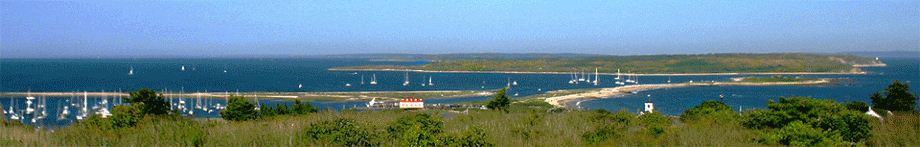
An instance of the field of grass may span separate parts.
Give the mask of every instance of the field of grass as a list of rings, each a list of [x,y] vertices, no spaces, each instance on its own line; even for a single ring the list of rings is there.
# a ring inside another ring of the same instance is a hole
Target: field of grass
[[[656,121],[662,124],[659,131],[648,125],[655,120],[624,112],[606,112],[552,109],[548,104],[537,101],[531,101],[512,104],[510,113],[484,110],[452,111],[436,110],[403,111],[399,110],[385,111],[326,111],[296,116],[280,116],[240,122],[178,118],[174,117],[149,117],[134,127],[114,129],[101,128],[89,123],[83,123],[68,127],[53,130],[36,130],[26,126],[5,124],[0,129],[0,145],[9,146],[190,146],[340,146],[332,142],[309,138],[305,131],[312,124],[344,118],[353,120],[360,129],[368,131],[367,141],[382,146],[403,146],[387,135],[387,127],[401,117],[428,114],[443,122],[443,135],[461,135],[475,128],[484,130],[484,141],[496,146],[650,146],[654,145],[695,146],[719,145],[724,146],[765,146],[754,140],[763,132],[743,127],[737,120],[727,120],[722,119],[685,121],[673,116],[665,116]],[[873,121],[872,137],[866,142],[857,145],[903,146],[920,145],[917,139],[920,131],[920,115],[904,115],[890,118],[883,121]],[[602,130],[606,126],[618,126],[606,139],[596,142],[588,142],[585,138],[586,134]],[[616,118],[617,122],[609,122],[609,118]]]
[[[338,67],[332,69],[402,69],[444,71],[461,71],[536,72],[593,72],[594,68],[599,68],[600,72],[607,73],[615,73],[617,69],[622,69],[622,72],[666,74],[673,73],[741,73],[774,72],[853,72],[858,70],[851,65],[873,63],[872,59],[846,55],[790,54],[715,54],[693,55],[654,55],[632,56],[608,56],[604,55],[571,57],[567,56],[537,56],[526,58],[516,58],[512,57],[502,58],[501,54],[490,56],[477,56],[469,58],[462,58],[448,55],[442,56],[435,55],[423,57],[434,62],[428,64],[413,66],[377,65],[346,67]]]

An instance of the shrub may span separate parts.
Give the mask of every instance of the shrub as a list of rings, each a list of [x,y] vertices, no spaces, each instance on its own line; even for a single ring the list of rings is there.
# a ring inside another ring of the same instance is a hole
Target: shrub
[[[243,121],[250,120],[254,119],[258,117],[258,113],[255,109],[254,105],[243,97],[235,96],[231,96],[228,101],[227,108],[219,113],[223,119],[233,121]]]
[[[833,134],[829,134],[824,132],[820,129],[814,128],[800,121],[795,121],[791,123],[776,131],[771,132],[765,135],[765,137],[758,141],[765,143],[772,144],[778,143],[793,146],[827,146],[836,145],[840,143],[840,137]]]
[[[140,110],[135,107],[128,105],[119,105],[114,107],[112,113],[111,119],[113,127],[119,128],[134,127],[138,122],[140,120],[144,117],[144,114],[140,112]]]
[[[595,129],[582,134],[582,140],[590,144],[594,144],[602,142],[608,139],[622,136],[627,129],[634,123],[636,117],[632,114],[624,111],[620,111],[616,113],[611,113],[605,110],[597,110],[591,117],[591,122],[595,125]]]
[[[510,100],[506,95],[507,88],[503,88],[503,89],[498,90],[494,96],[494,99],[488,102],[487,104],[487,108],[494,110],[498,110],[508,112],[508,108],[510,104]]]
[[[699,105],[689,109],[681,114],[681,120],[689,121],[707,118],[709,119],[724,120],[728,120],[732,119],[736,116],[729,106],[723,103],[718,101],[714,101],[710,100],[711,101],[706,101]]]
[[[863,141],[870,136],[869,132],[872,127],[868,125],[870,119],[861,112],[850,110],[845,107],[830,100],[818,100],[810,98],[797,97],[793,98],[780,98],[780,103],[768,102],[768,110],[758,110],[750,112],[745,117],[743,125],[750,128],[769,130],[775,128],[781,130],[774,132],[767,133],[774,135],[766,136],[767,140],[776,136],[796,136],[802,134],[783,134],[786,133],[797,133],[794,131],[782,131],[786,127],[790,125],[794,122],[800,122],[799,126],[792,126],[792,129],[800,129],[804,126],[823,131],[820,135],[824,138],[842,137],[842,141],[857,142]],[[814,142],[806,140],[794,140],[802,137],[794,138],[787,141],[778,141],[789,146],[791,142]]]
[[[875,108],[883,109],[893,111],[916,111],[916,104],[917,97],[914,93],[910,92],[909,85],[906,84],[896,80],[885,89],[885,94],[884,96],[878,92],[874,93],[871,99]]]
[[[325,121],[313,124],[306,128],[306,136],[311,139],[324,141],[345,146],[371,146],[376,145],[369,141],[373,138],[370,133],[363,128],[356,124],[353,120],[340,118],[333,121]]]
[[[428,114],[421,113],[416,115],[400,117],[392,124],[387,127],[387,131],[391,137],[398,140],[404,146],[435,146],[443,143],[440,136],[443,131],[443,122],[439,119]]]
[[[665,116],[659,113],[655,112],[653,113],[647,113],[639,116],[638,119],[640,125],[644,127],[649,134],[654,136],[657,137],[664,133],[666,128],[666,127],[670,126],[670,119],[669,119]]]
[[[868,104],[864,103],[865,102],[861,102],[855,101],[857,102],[850,102],[846,103],[846,105],[847,109],[855,111],[863,112],[867,112],[869,108]]]
[[[126,102],[130,103],[139,109],[141,114],[149,114],[158,115],[167,114],[169,111],[169,103],[164,99],[162,95],[157,95],[155,91],[147,88],[143,88],[139,90],[130,93],[130,97],[126,99],[125,98]]]

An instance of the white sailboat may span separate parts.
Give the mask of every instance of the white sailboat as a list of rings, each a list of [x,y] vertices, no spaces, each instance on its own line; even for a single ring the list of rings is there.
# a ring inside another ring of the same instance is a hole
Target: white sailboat
[[[80,115],[76,116],[77,121],[78,120],[82,120],[88,116],[88,95],[86,91],[84,91],[84,96],[83,105],[81,106],[81,110],[82,110]]]
[[[429,77],[428,84],[429,86],[433,86],[434,85],[432,81],[432,78],[434,77],[430,76]]]
[[[577,82],[577,81],[575,77],[575,73],[572,73],[572,75],[570,75],[570,79],[571,78],[568,82],[570,84],[576,84]]]
[[[595,68],[595,77],[593,83],[595,86],[599,85],[599,81],[598,68]]]
[[[360,84],[363,85],[365,84],[365,81],[364,76],[362,73],[361,78]]]
[[[621,76],[620,69],[617,69],[617,75],[616,73],[617,76],[613,79],[617,80],[620,80],[621,78]]]
[[[410,84],[408,72],[406,72],[405,75],[405,79],[403,85],[404,86],[408,86]]]
[[[298,89],[302,89],[303,87],[302,83],[301,85],[300,83],[298,86]]]
[[[130,68],[128,74],[130,76],[134,74],[133,66],[131,67]]]
[[[376,76],[376,74],[373,74],[372,77],[372,79],[369,84],[374,85],[378,84],[377,83]]]
[[[584,72],[581,72],[581,77],[578,78],[578,81],[586,81],[585,77]]]
[[[33,99],[34,101],[35,97],[33,97],[29,94],[30,95],[26,97],[26,102],[27,108],[26,106],[25,114],[32,114],[34,111],[35,110],[32,105],[33,103]]]
[[[181,71],[185,71],[186,69],[184,65],[181,67]]]

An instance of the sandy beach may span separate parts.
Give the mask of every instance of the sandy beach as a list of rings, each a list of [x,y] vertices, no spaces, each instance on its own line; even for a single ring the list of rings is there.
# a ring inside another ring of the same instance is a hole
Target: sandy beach
[[[557,107],[566,107],[567,103],[574,101],[604,98],[618,97],[636,92],[649,90],[671,88],[698,86],[765,86],[788,85],[813,85],[830,83],[830,80],[826,79],[796,82],[709,82],[687,83],[661,84],[649,84],[631,85],[608,88],[604,88],[573,94],[550,97],[545,98],[544,101]]]

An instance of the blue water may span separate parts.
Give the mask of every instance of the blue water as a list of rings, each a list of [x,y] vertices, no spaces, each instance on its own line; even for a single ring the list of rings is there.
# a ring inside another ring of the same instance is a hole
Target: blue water
[[[184,92],[257,92],[266,91],[289,92],[350,91],[404,91],[427,90],[488,90],[501,88],[507,85],[509,80],[519,82],[507,93],[513,97],[522,97],[554,90],[587,88],[614,87],[613,76],[601,76],[601,86],[586,84],[571,85],[567,83],[571,75],[536,74],[452,73],[409,73],[411,83],[408,87],[402,85],[406,72],[358,72],[328,71],[330,67],[377,64],[418,65],[425,61],[405,62],[383,62],[354,59],[312,59],[282,58],[277,59],[0,59],[0,92],[81,92],[128,91],[146,87],[163,91]],[[908,81],[916,93],[918,85],[915,81],[920,81],[920,58],[885,59],[889,67],[867,68],[869,75],[801,75],[805,77],[836,78],[843,81],[832,85],[810,86],[783,86],[751,87],[745,86],[680,88],[645,91],[640,94],[581,102],[578,106],[587,109],[600,109],[636,111],[647,99],[646,95],[651,94],[657,110],[669,114],[676,114],[705,100],[717,99],[720,94],[726,95],[725,102],[737,109],[764,108],[767,100],[785,96],[805,96],[842,101],[868,101],[869,94],[885,87],[893,80]],[[66,120],[55,121],[60,108],[72,102],[82,103],[82,96],[45,98],[49,115],[45,122],[38,122],[39,126],[59,126],[69,124],[73,121],[73,115]],[[669,79],[673,82],[702,81],[729,81],[732,76],[645,76],[638,79],[643,83],[666,83]],[[339,109],[365,106],[365,102],[309,101],[321,109]],[[452,103],[489,100],[489,97],[466,97],[450,99],[432,99],[425,103]],[[24,110],[25,97],[0,97],[0,103],[5,111],[9,108],[10,100],[15,100],[15,110]],[[290,104],[288,100],[260,99],[260,104],[272,106],[279,103]],[[194,117],[219,117],[216,111],[211,113],[195,110]],[[367,83],[375,73],[380,84],[360,84],[362,75]],[[209,104],[226,104],[222,99],[207,99]],[[187,107],[195,106],[195,99],[185,98]],[[101,97],[90,97],[89,104],[100,102]],[[430,76],[435,86],[424,85]],[[127,74],[133,66],[134,75]],[[71,113],[76,114],[76,108],[71,107]],[[117,100],[109,97],[110,103]],[[298,84],[303,84],[304,88],[298,88]],[[181,71],[183,65],[187,70]]]
[[[639,94],[604,99],[600,99],[581,102],[579,106],[588,109],[604,109],[614,111],[624,110],[632,112],[636,112],[643,108],[643,103],[650,98],[654,102],[656,111],[673,115],[677,115],[689,108],[697,105],[707,100],[721,100],[736,109],[765,108],[768,100],[777,101],[779,97],[805,96],[814,98],[835,100],[840,102],[857,101],[871,103],[870,97],[872,93],[885,89],[894,79],[909,83],[914,93],[920,92],[920,58],[896,58],[884,60],[890,66],[869,68],[863,69],[870,73],[866,75],[824,75],[820,76],[805,75],[809,77],[836,78],[842,81],[828,85],[806,86],[721,86],[663,89],[639,92]],[[720,99],[719,95],[724,95],[725,99]]]

